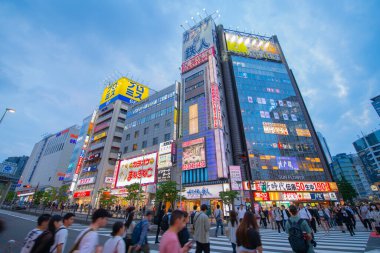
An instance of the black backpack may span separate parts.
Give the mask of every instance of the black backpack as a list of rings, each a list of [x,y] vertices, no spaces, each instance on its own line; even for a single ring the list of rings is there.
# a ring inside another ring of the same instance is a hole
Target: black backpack
[[[301,225],[304,220],[301,219],[296,222],[293,222],[289,220],[286,222],[289,222],[290,226],[289,231],[289,237],[288,239],[292,249],[295,253],[307,253],[308,249],[309,249],[309,245],[307,241],[304,237],[303,232],[301,228]]]
[[[169,229],[169,224],[170,216],[172,215],[168,214],[165,214],[163,217],[163,218],[160,225],[161,229],[161,230],[165,231]]]

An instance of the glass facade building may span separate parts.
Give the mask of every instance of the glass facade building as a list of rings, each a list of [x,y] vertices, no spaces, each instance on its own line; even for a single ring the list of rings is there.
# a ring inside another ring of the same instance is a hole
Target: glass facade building
[[[375,110],[379,116],[380,118],[380,95],[377,96],[371,99],[372,103],[373,106]]]

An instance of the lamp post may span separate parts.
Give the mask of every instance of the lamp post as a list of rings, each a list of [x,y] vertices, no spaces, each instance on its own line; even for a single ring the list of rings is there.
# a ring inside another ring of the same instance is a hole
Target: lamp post
[[[16,110],[11,108],[6,108],[5,111],[0,120],[0,124],[2,122],[7,112],[14,113],[16,112]]]

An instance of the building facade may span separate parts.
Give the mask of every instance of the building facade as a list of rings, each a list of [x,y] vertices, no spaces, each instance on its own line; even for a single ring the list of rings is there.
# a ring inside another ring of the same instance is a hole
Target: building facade
[[[375,110],[379,116],[380,118],[380,95],[377,96],[371,99],[372,103],[373,106]]]
[[[326,158],[326,160],[329,166],[332,162],[332,158],[330,150],[325,137],[319,132],[317,132],[317,135],[319,142],[320,143],[324,154]]]
[[[47,136],[35,145],[31,154],[26,164],[20,179],[19,187],[17,187],[18,195],[21,201],[28,201],[36,190],[51,187],[60,187],[64,178],[73,151],[79,134],[79,126],[74,125],[55,134]]]
[[[375,194],[379,194],[380,180],[380,130],[377,130],[369,134],[364,135],[353,143],[355,149],[357,153],[365,167],[365,171],[371,184],[371,188]]]
[[[332,174],[335,181],[339,181],[343,177],[353,186],[357,193],[359,198],[368,198],[372,193],[368,180],[364,171],[364,166],[363,164],[357,155],[342,153],[332,157],[333,161],[331,165],[332,170]]]

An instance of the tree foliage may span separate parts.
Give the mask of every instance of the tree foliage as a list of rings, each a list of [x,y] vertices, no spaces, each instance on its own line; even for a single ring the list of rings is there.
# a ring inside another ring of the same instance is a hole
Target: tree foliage
[[[38,205],[42,203],[42,199],[44,194],[44,191],[40,190],[40,191],[35,192],[33,199],[34,204],[33,202],[33,204]]]
[[[349,201],[352,202],[354,198],[356,198],[358,195],[355,189],[350,182],[347,181],[343,174],[341,174],[341,179],[336,182],[340,193],[345,201]]]
[[[15,199],[15,198],[17,194],[17,193],[13,191],[9,191],[7,194],[6,199],[4,199],[8,202],[10,202]]]
[[[237,197],[239,193],[236,191],[228,191],[224,192],[220,192],[219,195],[220,199],[222,200],[224,204],[229,206],[231,210],[231,205],[234,206],[234,201],[236,197]]]
[[[56,200],[57,198],[57,189],[52,187],[53,188],[48,188],[43,192],[42,199],[41,199],[43,204],[46,205],[47,205],[52,202]]]
[[[170,202],[173,207],[175,201],[180,199],[180,190],[177,189],[177,182],[173,181],[168,181],[159,184],[156,193],[156,201],[159,202],[164,202],[162,203]]]
[[[69,185],[63,185],[58,189],[57,193],[57,197],[58,203],[63,203],[67,202],[68,198],[68,194],[67,193],[69,189]]]
[[[142,199],[142,192],[143,192],[141,188],[140,187],[139,183],[135,183],[130,185],[125,186],[125,187],[127,191],[127,195],[124,199],[129,202],[130,205],[135,206],[136,206],[136,201]]]

